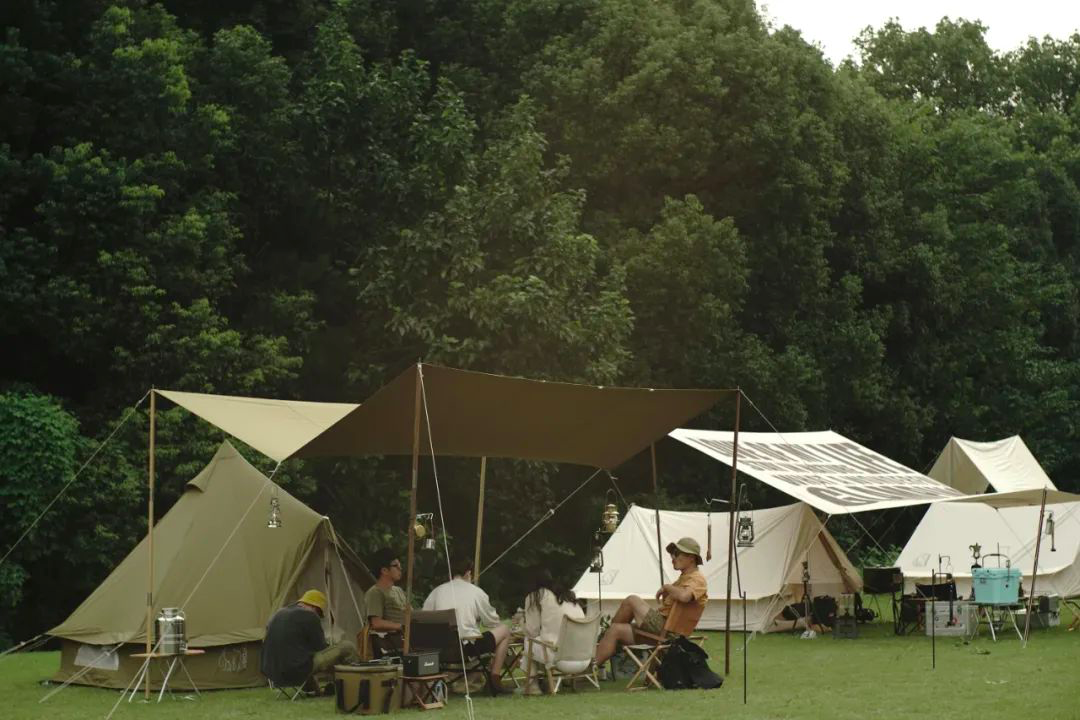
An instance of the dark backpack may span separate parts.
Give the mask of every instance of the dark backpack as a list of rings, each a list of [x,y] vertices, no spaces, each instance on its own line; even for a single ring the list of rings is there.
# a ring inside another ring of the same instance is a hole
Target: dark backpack
[[[702,648],[684,637],[678,637],[671,644],[664,656],[657,674],[659,680],[665,689],[711,689],[720,687],[724,679],[709,669],[707,662],[708,655]]]

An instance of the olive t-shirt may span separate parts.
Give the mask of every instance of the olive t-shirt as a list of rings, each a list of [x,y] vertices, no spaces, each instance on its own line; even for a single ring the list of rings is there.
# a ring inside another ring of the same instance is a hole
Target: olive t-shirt
[[[692,593],[692,601],[702,607],[706,605],[708,599],[707,590],[707,582],[703,574],[698,570],[684,573],[672,584],[677,587],[689,589]],[[668,595],[664,599],[659,612],[666,617],[675,601],[672,596]]]
[[[368,617],[378,617],[392,622],[403,623],[407,600],[404,591],[396,585],[386,589],[374,584],[365,594],[366,613]]]

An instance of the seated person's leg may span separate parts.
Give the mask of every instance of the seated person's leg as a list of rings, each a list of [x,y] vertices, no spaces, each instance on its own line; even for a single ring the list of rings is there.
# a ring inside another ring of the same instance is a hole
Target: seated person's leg
[[[332,671],[334,665],[358,661],[359,657],[353,644],[347,641],[342,641],[326,648],[313,656],[313,673],[318,673]]]
[[[617,650],[618,643],[631,644],[634,642],[632,625],[624,622],[617,623],[613,622],[603,636],[597,646],[594,662],[598,667],[606,662],[614,655]]]
[[[490,668],[491,675],[496,678],[500,677],[510,640],[510,631],[508,627],[500,624],[490,631],[495,644],[492,662]]]

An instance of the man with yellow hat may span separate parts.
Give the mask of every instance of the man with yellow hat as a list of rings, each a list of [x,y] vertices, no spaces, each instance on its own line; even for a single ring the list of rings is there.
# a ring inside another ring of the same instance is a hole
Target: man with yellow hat
[[[640,596],[632,595],[625,598],[616,612],[608,629],[598,644],[595,656],[595,662],[598,668],[614,655],[620,642],[626,644],[634,644],[634,630],[638,628],[655,635],[661,634],[667,621],[667,617],[675,603],[695,603],[704,607],[708,600],[706,579],[699,569],[702,564],[700,546],[694,538],[685,537],[667,545],[666,550],[670,555],[673,568],[681,573],[674,583],[664,583],[654,596],[660,604],[660,608],[651,608]]]
[[[303,683],[313,674],[330,671],[334,665],[358,660],[355,645],[346,641],[328,645],[324,636],[321,619],[326,610],[327,600],[324,593],[314,588],[304,593],[297,602],[275,612],[267,625],[261,656],[261,672],[277,686],[295,686]]]

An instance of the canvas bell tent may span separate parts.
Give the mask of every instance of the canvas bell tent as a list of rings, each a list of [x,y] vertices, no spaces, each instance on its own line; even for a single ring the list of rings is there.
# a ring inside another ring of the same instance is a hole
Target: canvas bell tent
[[[929,473],[930,477],[967,494],[983,493],[991,486],[997,493],[1044,487],[1055,489],[1054,485],[1036,459],[1019,436],[1011,436],[997,441],[979,442],[952,437],[938,457]]]
[[[746,629],[758,632],[789,629],[790,621],[775,622],[786,605],[803,600],[803,561],[809,562],[811,596],[839,594],[861,590],[861,578],[840,547],[806,503],[748,512],[753,521],[755,534],[753,547],[737,547],[739,572],[746,597]],[[656,511],[633,505],[603,548],[604,569],[600,574],[585,571],[573,589],[579,598],[587,599],[592,610],[599,599],[602,614],[613,615],[622,599],[634,593],[651,603],[660,584],[659,566],[663,566],[664,582],[672,582],[678,577],[666,552],[658,559],[656,536]],[[701,566],[708,583],[710,598],[698,625],[699,629],[724,630],[727,563],[728,514],[712,513],[712,559]],[[662,546],[686,536],[701,543],[703,558],[707,548],[708,516],[704,512],[659,511]],[[733,598],[731,630],[743,629],[743,602]],[[733,596],[739,589],[733,585]]]
[[[958,597],[968,597],[971,591],[972,545],[978,544],[982,555],[999,552],[1008,558],[1012,566],[1021,569],[1025,590],[1030,588],[1040,507],[1034,506],[996,508],[982,503],[945,502],[931,505],[896,561],[904,574],[906,590],[913,593],[915,583],[929,584],[933,570],[952,573],[956,581]],[[1053,535],[1045,528],[1042,540],[1036,589],[1037,594],[1057,594],[1063,597],[1080,597],[1080,502],[1050,504],[1046,506],[1047,518],[1053,513]],[[991,557],[981,561],[985,567],[997,567],[999,558]]]
[[[334,639],[354,639],[362,624],[364,590],[374,582],[364,564],[336,537],[329,520],[273,484],[226,442],[222,444],[209,464],[186,485],[183,495],[154,527],[154,616],[164,607],[180,607],[185,613],[189,647],[203,649],[206,654],[187,658],[186,666],[198,689],[255,687],[267,682],[259,672],[261,643],[266,623],[275,610],[296,600],[308,588],[322,589],[328,595],[330,610],[322,622]],[[149,546],[145,537],[86,600],[62,623],[48,632],[62,641],[61,666],[53,680],[116,688],[127,687],[143,663],[130,655],[144,650]],[[271,494],[279,499],[281,527],[267,527]],[[187,679],[177,672],[169,686],[181,689],[189,687]]]

